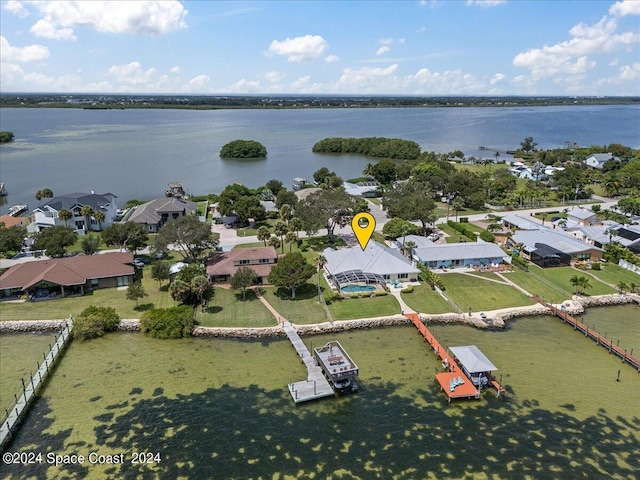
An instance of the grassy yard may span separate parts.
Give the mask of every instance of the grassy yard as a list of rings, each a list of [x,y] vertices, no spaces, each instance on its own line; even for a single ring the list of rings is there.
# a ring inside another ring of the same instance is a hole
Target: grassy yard
[[[613,285],[617,284],[621,281],[626,283],[628,286],[632,283],[640,286],[640,276],[638,274],[622,268],[614,264],[606,263],[602,265],[603,270],[589,270],[585,272],[598,278],[603,281]]]
[[[604,284],[596,280],[582,272],[571,267],[540,268],[530,263],[529,269],[530,273],[538,276],[548,281],[557,287],[568,292],[575,293],[569,279],[575,275],[587,277],[592,288],[585,291],[586,295],[599,295],[615,293],[615,289]]]
[[[444,294],[454,302],[464,311],[471,307],[472,311],[489,310],[512,307],[529,305],[534,304],[532,300],[514,287],[484,280],[478,277],[453,273],[441,274],[441,276],[446,288]]]
[[[205,313],[197,312],[196,318],[199,323],[204,326],[227,327],[262,327],[275,325],[277,321],[269,311],[260,301],[255,295],[253,291],[246,291],[246,300],[243,300],[241,292],[222,288],[216,288],[214,296],[210,303],[209,307]]]
[[[328,306],[334,320],[345,320],[392,315],[401,313],[401,309],[396,299],[391,294],[386,296],[352,299],[333,300]]]
[[[282,316],[293,323],[304,324],[320,323],[328,320],[323,307],[318,301],[316,284],[308,283],[303,286],[298,288],[296,292],[296,299],[292,300],[288,289],[273,287],[263,287],[263,296]]]
[[[428,285],[422,284],[418,286],[414,286],[414,291],[411,293],[401,294],[402,298],[409,307],[418,312],[423,313],[435,314],[452,312],[454,308],[436,292],[432,290]]]
[[[530,272],[524,272],[516,267],[512,272],[504,273],[505,278],[510,280],[526,290],[530,293],[553,303],[558,303],[571,298],[572,295],[569,288],[563,289]]]

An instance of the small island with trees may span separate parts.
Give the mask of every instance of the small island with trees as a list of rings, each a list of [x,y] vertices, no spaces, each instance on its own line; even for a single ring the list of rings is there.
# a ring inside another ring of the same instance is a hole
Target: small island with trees
[[[220,158],[265,158],[267,155],[267,150],[265,146],[259,142],[251,140],[246,140],[238,139],[225,144],[220,151]]]
[[[401,160],[415,160],[421,155],[421,147],[415,142],[409,140],[377,137],[355,138],[347,138],[336,137],[332,138],[326,138],[318,142],[313,146],[312,151],[316,153],[325,153],[358,154],[370,157],[379,158],[387,158]]]
[[[1,131],[0,134],[0,143],[8,143],[14,140],[14,133],[9,131]]]

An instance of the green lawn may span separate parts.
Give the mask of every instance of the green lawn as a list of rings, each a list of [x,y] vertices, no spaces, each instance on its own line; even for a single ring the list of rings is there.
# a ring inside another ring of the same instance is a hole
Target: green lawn
[[[345,320],[392,315],[401,313],[400,305],[392,295],[386,295],[386,296],[351,299],[333,300],[328,306],[334,320]]]
[[[516,268],[512,272],[504,273],[504,277],[510,280],[526,290],[530,293],[553,303],[559,303],[565,300],[570,299],[572,295],[569,289],[563,289],[530,272],[526,272]]]
[[[401,294],[402,298],[409,307],[418,312],[423,313],[435,314],[453,312],[453,307],[436,292],[432,290],[428,285],[422,284],[418,286],[414,286],[414,291],[411,293]]]
[[[615,285],[621,281],[625,282],[628,286],[632,283],[640,286],[640,275],[636,273],[622,268],[614,264],[606,263],[602,265],[603,270],[590,270],[587,272],[606,282]]]
[[[599,295],[615,293],[615,289],[608,286],[592,278],[588,275],[569,266],[563,267],[542,268],[530,263],[529,269],[530,273],[538,276],[548,281],[557,287],[568,292],[575,293],[569,279],[574,276],[586,276],[589,280],[589,282],[592,287],[584,292],[588,295]]]
[[[269,228],[269,230],[273,235],[273,228],[279,220],[275,219],[267,219],[260,222],[256,222],[254,226],[250,227],[241,228],[237,229],[236,234],[238,237],[253,236],[257,235],[257,231],[261,226],[265,226]]]
[[[197,312],[196,318],[199,323],[204,326],[227,327],[263,327],[276,325],[277,321],[268,309],[258,300],[253,291],[246,291],[246,300],[242,299],[241,291],[219,288],[215,288],[214,298],[210,301],[210,305],[205,313]]]
[[[296,299],[292,300],[288,289],[273,287],[263,287],[263,296],[282,316],[293,323],[302,324],[308,324],[326,322],[328,320],[323,307],[318,301],[316,284],[308,283],[303,286],[298,288],[296,292]]]
[[[440,275],[446,287],[444,294],[454,302],[465,312],[470,306],[472,311],[489,310],[512,307],[530,305],[534,303],[531,299],[518,290],[511,286],[507,285],[502,285],[484,280],[480,278],[462,274],[450,273]]]

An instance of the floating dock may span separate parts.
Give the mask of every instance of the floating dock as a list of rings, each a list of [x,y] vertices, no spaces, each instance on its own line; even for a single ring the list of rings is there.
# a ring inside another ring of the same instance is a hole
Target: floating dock
[[[463,369],[450,359],[450,357],[446,350],[420,319],[418,314],[412,313],[408,313],[404,315],[409,318],[428,343],[434,352],[441,359],[444,372],[436,373],[435,378],[447,396],[449,401],[453,399],[465,398],[470,399],[479,399],[480,395],[480,389],[476,386],[471,378],[473,374],[467,374]],[[486,385],[491,386],[496,389],[498,396],[505,393],[505,390],[499,382],[490,375],[488,375]]]
[[[633,356],[633,348],[630,352],[620,347],[611,340],[600,334],[594,329],[589,329],[589,327],[578,320],[565,311],[537,297],[533,297],[537,302],[550,309],[554,316],[558,316],[563,322],[573,326],[574,330],[580,331],[584,336],[593,340],[599,345],[607,349],[609,352],[614,354],[621,358],[623,363],[627,363],[640,372],[640,359]]]
[[[284,330],[296,351],[307,367],[307,379],[303,381],[289,383],[288,388],[291,395],[295,403],[299,403],[309,401],[334,395],[334,391],[327,380],[321,367],[316,364],[316,361],[307,348],[295,329],[290,322],[285,321],[282,324]]]

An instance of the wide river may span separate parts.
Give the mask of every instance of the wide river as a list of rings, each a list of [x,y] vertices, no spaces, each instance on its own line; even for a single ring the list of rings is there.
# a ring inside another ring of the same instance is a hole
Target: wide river
[[[481,400],[448,403],[432,377],[440,365],[413,326],[357,331],[303,338],[309,348],[337,338],[360,367],[360,394],[295,405],[287,392],[286,383],[303,379],[306,372],[288,340],[238,341],[217,339],[153,340],[141,334],[109,334],[103,339],[72,343],[8,451],[43,453],[42,464],[0,466],[0,479],[208,478],[223,479],[347,478],[352,479],[500,478],[509,479],[635,478],[640,470],[640,373],[553,317],[532,317],[510,322],[506,331],[481,331],[469,327],[436,325],[429,327],[445,346],[476,344],[495,363],[508,395],[499,399],[493,390],[484,391]],[[24,368],[24,356],[40,356],[50,337],[0,336],[1,391],[14,390],[21,382],[5,378]],[[588,323],[622,336],[625,344],[639,348],[638,305],[589,309]],[[98,455],[124,455],[126,465],[80,464],[56,467],[47,463],[47,454],[88,456],[93,452]],[[161,463],[142,465],[129,463],[139,451],[160,455]]]
[[[314,154],[310,148],[321,138],[336,136],[353,137],[381,136],[408,139],[419,143],[423,151],[448,152],[460,149],[468,155],[492,157],[499,150],[502,159],[511,159],[505,152],[517,148],[525,137],[532,136],[541,149],[563,147],[566,141],[577,142],[580,146],[618,143],[640,149],[640,106],[609,106],[470,108],[312,109],[308,110],[154,110],[0,109],[0,130],[14,131],[16,141],[0,146],[0,181],[5,183],[9,193],[0,212],[4,213],[8,205],[27,203],[32,210],[37,204],[33,194],[40,188],[50,188],[57,194],[80,192],[112,193],[118,196],[120,205],[133,198],[148,200],[163,195],[168,182],[180,181],[193,194],[219,193],[226,185],[236,182],[255,188],[276,177],[289,187],[294,176],[311,178],[314,171],[325,165],[347,179],[359,176],[370,159],[358,156],[337,156]],[[266,146],[269,156],[263,160],[221,160],[218,153],[224,144],[237,138],[257,140]],[[479,151],[479,146],[490,147],[492,151]]]

